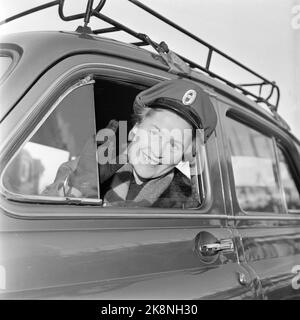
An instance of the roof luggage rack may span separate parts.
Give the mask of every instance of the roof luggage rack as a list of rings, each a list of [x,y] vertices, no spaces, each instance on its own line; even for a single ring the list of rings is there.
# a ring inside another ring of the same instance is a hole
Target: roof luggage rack
[[[238,90],[245,95],[254,98],[255,102],[264,104],[274,113],[276,117],[279,117],[277,113],[280,97],[280,89],[276,83],[265,78],[249,68],[198,37],[192,33],[186,30],[147,6],[137,0],[127,0],[136,6],[149,13],[153,16],[207,48],[208,52],[205,65],[201,65],[171,51],[168,47],[165,42],[157,43],[144,34],[138,33],[133,30],[101,13],[100,13],[107,0],[100,0],[99,4],[93,9],[94,0],[88,0],[86,10],[84,13],[77,14],[69,16],[65,16],[63,10],[65,0],[56,0],[33,8],[10,17],[0,22],[1,25],[22,17],[54,6],[58,6],[58,12],[61,19],[65,21],[71,21],[80,19],[84,19],[84,25],[77,28],[77,32],[89,34],[102,34],[123,31],[139,40],[140,41],[131,43],[140,47],[151,46],[161,55],[165,62],[170,68],[170,72],[189,75],[190,68],[200,70],[210,76],[223,82],[233,88]],[[212,59],[214,52],[258,79],[258,81],[253,83],[236,84],[212,71],[211,66]],[[112,26],[109,27],[92,30],[88,25],[92,16],[96,17]],[[258,88],[258,95],[247,89],[251,87]],[[269,93],[263,96],[262,91],[268,87]],[[269,101],[274,98],[275,104]],[[176,70],[173,69],[175,60]]]

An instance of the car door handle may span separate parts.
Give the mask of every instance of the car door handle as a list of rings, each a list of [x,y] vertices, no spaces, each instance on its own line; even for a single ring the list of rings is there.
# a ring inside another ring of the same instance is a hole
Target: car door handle
[[[212,243],[207,244],[199,245],[199,250],[203,256],[212,256],[220,252],[229,253],[234,251],[234,245],[232,239],[222,239],[222,240]]]

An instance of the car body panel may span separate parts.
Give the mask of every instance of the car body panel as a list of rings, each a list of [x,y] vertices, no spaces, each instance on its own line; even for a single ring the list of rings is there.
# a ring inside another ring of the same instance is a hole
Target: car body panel
[[[114,221],[107,219],[106,224],[110,228],[102,228],[103,220],[90,220],[88,224],[93,227],[85,227],[81,220],[69,222],[70,227],[61,230],[37,228],[33,231],[12,231],[2,234],[1,240],[3,253],[5,257],[1,264],[6,268],[6,289],[1,293],[2,298],[54,298],[81,299],[126,298],[145,299],[155,295],[159,299],[193,299],[204,298],[211,295],[226,297],[227,290],[231,292],[231,298],[252,298],[256,295],[252,287],[244,287],[238,283],[237,273],[243,269],[238,264],[234,254],[221,255],[217,261],[210,264],[201,262],[194,249],[196,235],[203,230],[207,231],[219,238],[227,238],[231,236],[228,230],[218,226],[219,219],[214,219],[215,225],[211,225],[210,219],[191,219],[189,225],[182,220],[178,222],[174,219],[165,219],[164,224],[169,226],[162,227],[161,221],[153,219],[143,219],[126,221],[129,226],[116,228]],[[49,226],[48,220],[44,220],[40,225]],[[31,227],[35,223],[30,221]],[[174,226],[174,222],[180,226]]]
[[[191,77],[208,92],[218,113],[218,126],[206,145],[208,169],[208,181],[206,199],[203,206],[196,210],[101,208],[93,206],[34,203],[18,201],[1,196],[0,231],[1,258],[0,265],[4,279],[0,292],[0,298],[91,299],[239,299],[298,297],[298,293],[290,287],[295,275],[291,270],[294,264],[299,264],[299,216],[286,216],[254,217],[243,213],[239,208],[235,194],[224,128],[221,123],[227,110],[220,101],[225,101],[255,118],[259,122],[276,132],[288,146],[296,162],[300,155],[296,150],[297,139],[277,122],[274,116],[231,88],[204,75],[193,71]],[[167,72],[167,67],[156,54],[119,42],[94,36],[63,32],[40,32],[11,35],[4,40],[7,44],[18,44],[22,50],[21,58],[7,78],[1,89],[4,94],[1,109],[1,131],[5,138],[1,143],[1,164],[3,168],[22,145],[61,93],[72,81],[90,74],[96,74],[109,78],[119,79],[150,86],[164,79],[173,79],[178,76]],[[208,232],[217,239],[231,239],[234,244],[234,253],[221,253],[207,262],[197,252],[197,236],[201,232]]]
[[[235,191],[235,186],[231,164],[225,126],[223,126],[224,133],[224,151],[227,155],[228,163],[228,186],[230,186],[232,203],[232,217],[229,218],[229,225],[233,228],[235,236],[241,239],[243,251],[243,258],[249,268],[253,269],[260,281],[263,299],[300,299],[300,291],[292,284],[296,276],[295,271],[295,267],[300,265],[300,210],[296,210],[294,213],[280,212],[277,214],[259,212],[255,213],[247,213],[241,209]],[[218,100],[220,105],[219,109],[219,113],[222,123],[225,123],[228,112],[238,111],[242,119],[247,119],[245,122],[258,128],[263,132],[276,136],[278,140],[290,153],[296,169],[295,181],[299,182],[300,172],[300,163],[299,156],[293,141],[283,131],[279,131],[277,127],[256,115],[241,109],[235,104],[223,98]]]
[[[261,282],[263,296],[267,299],[300,299],[300,290],[293,284],[293,280],[297,274],[293,271],[295,267],[300,266],[300,219],[298,218],[288,224],[284,227],[279,227],[277,222],[271,222],[262,219],[251,225],[238,221],[237,224],[237,230],[243,240],[243,245],[245,253],[245,258],[249,266],[254,269]]]
[[[18,64],[15,67],[6,80],[1,89],[2,98],[0,119],[2,119],[33,84],[43,73],[61,60],[67,57],[92,52],[99,54],[126,58],[128,60],[132,60],[155,66],[162,69],[167,69],[167,67],[157,59],[153,59],[153,54],[145,50],[128,45],[122,45],[117,41],[96,37],[83,37],[77,33],[55,32],[26,32],[22,33],[8,35],[1,38],[2,44],[0,49],[17,43],[22,50],[22,54]],[[30,72],[26,72],[29,64],[31,67]],[[22,73],[22,77],[18,76]],[[14,88],[13,92],[11,88]]]
[[[232,231],[226,227],[226,212],[216,136],[212,136],[207,144],[207,156],[213,194],[209,194],[207,204],[201,209],[187,211],[167,209],[162,212],[160,209],[123,209],[71,206],[31,203],[26,204],[2,199],[3,212],[0,223],[1,229],[1,243],[3,255],[1,265],[6,269],[6,288],[2,293],[4,298],[47,298],[82,299],[86,298],[95,299],[112,297],[127,298],[147,298],[152,295],[155,287],[155,297],[163,299],[167,297],[172,299],[185,298],[195,299],[210,297],[230,298],[234,299],[258,297],[251,281],[245,287],[238,282],[238,272],[244,272],[250,280],[253,275],[240,265],[236,252],[217,256],[217,261],[202,262],[195,250],[196,237],[200,232],[207,231],[218,239],[232,239]],[[215,278],[221,279],[217,282],[211,280]],[[207,284],[201,287],[204,280]],[[104,70],[100,65],[99,70]]]

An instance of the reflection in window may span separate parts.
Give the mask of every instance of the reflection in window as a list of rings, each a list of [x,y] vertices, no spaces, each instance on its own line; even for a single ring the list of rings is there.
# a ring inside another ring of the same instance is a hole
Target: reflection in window
[[[286,203],[289,210],[295,210],[300,209],[300,196],[295,183],[289,169],[288,164],[282,151],[279,147],[278,150],[279,163],[281,179],[283,186],[285,194]]]
[[[64,169],[64,163],[72,164],[75,170],[78,163],[78,157],[82,151],[87,141],[91,141],[91,139],[95,134],[94,102],[93,87],[91,85],[79,87],[68,94],[32,137],[17,154],[7,168],[4,175],[3,182],[5,188],[14,193],[25,195],[45,195],[48,186],[56,187],[54,182],[58,171]],[[94,174],[91,179],[96,180],[90,182],[97,186],[97,180],[96,149],[94,149],[95,154],[94,158],[88,159],[91,170],[94,170]],[[64,194],[57,193],[56,196],[64,196]],[[81,159],[81,166],[83,165],[84,159]]]
[[[234,120],[227,118],[227,131],[229,135],[229,139],[232,163],[236,189],[237,197],[240,205],[243,210],[251,212],[271,212],[278,213],[284,211],[280,189],[275,156],[272,139]]]

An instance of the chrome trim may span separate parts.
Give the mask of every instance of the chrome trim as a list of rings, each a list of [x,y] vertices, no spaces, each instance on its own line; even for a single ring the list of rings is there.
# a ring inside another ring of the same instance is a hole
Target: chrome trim
[[[221,239],[221,240],[215,243],[211,243],[200,245],[199,246],[199,252],[204,256],[212,256],[218,254],[219,252],[230,253],[234,252],[234,244],[232,239]]]
[[[292,220],[299,220],[300,222],[300,215],[296,216],[289,216],[281,214],[277,215],[274,214],[274,215],[265,216],[261,215],[257,216],[253,215],[241,216],[228,216],[228,220],[268,220],[275,220],[279,221]]]
[[[280,168],[279,156],[277,142],[276,144],[276,139],[273,135],[272,137],[272,141],[275,158],[276,164],[276,170],[275,175],[276,173],[278,177],[279,187],[281,195],[281,199],[283,202],[282,206],[285,211],[286,214],[288,214],[288,209],[285,192],[284,189],[282,179]]]
[[[238,272],[237,275],[238,273],[238,280],[241,285],[246,286],[250,284],[252,282],[246,277],[245,273]]]
[[[99,205],[102,204],[102,199],[90,198],[85,198],[71,197],[67,196],[67,193],[60,197],[52,196],[30,195],[14,194],[16,193],[9,192],[9,195],[13,194],[13,197],[11,197],[4,195],[7,201],[13,201],[16,203],[28,204],[41,203],[46,203],[52,205],[56,205],[60,203],[63,205],[82,204],[95,204]]]
[[[3,214],[16,218],[44,219],[54,219],[61,218],[68,219],[75,218],[96,219],[118,218],[125,219],[159,219],[163,218],[170,219],[168,218],[181,219],[203,219],[208,220],[219,219],[228,221],[251,220],[265,220],[288,221],[300,221],[300,215],[294,216],[281,215],[273,216],[229,216],[225,214],[212,214],[200,212],[194,209],[164,209],[164,213],[161,213],[161,208],[139,208],[141,209],[139,213],[132,213],[133,208],[107,207],[95,207],[95,206],[88,208],[90,212],[86,212],[83,215],[82,212],[77,213],[71,212],[48,213],[44,212],[33,213],[31,207],[28,208],[28,212],[24,213],[24,207],[26,205],[33,204],[29,202],[20,202],[19,205],[23,205],[22,209],[23,213],[17,212],[10,209],[8,205],[16,204],[17,201],[8,204],[4,201],[0,201],[0,208],[4,210]],[[58,208],[58,204],[49,204],[54,208],[61,210],[63,207],[67,208],[68,206],[64,198],[59,198],[53,197],[53,200],[61,200],[62,203],[60,208]],[[78,206],[70,206],[69,209],[78,209]],[[91,212],[93,210],[99,210],[96,212]],[[99,209],[102,211],[100,214]],[[173,211],[179,211],[177,213]]]
[[[108,212],[102,213],[77,213],[50,213],[52,214],[39,213],[35,214],[31,212],[26,214],[22,213],[10,213],[6,208],[4,214],[14,218],[19,218],[42,219],[59,219],[63,218],[64,220],[73,219],[86,219],[84,220],[91,219],[95,220],[110,219],[200,219],[209,220],[213,219],[220,220],[226,220],[228,216],[224,215],[217,215],[190,213],[174,213],[120,213],[112,213]],[[161,228],[160,226],[156,228]],[[169,228],[168,226],[164,228]],[[0,207],[3,208],[3,206]]]

